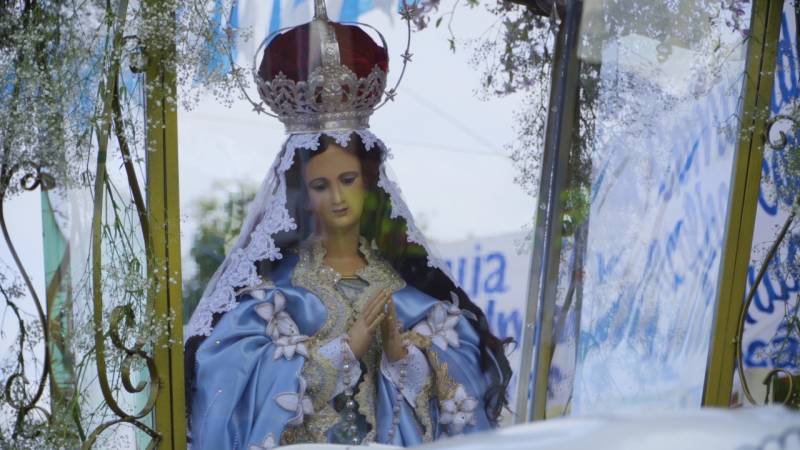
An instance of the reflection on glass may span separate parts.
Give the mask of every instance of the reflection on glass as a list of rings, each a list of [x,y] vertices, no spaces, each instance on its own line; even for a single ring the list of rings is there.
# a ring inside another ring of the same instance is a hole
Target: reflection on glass
[[[477,87],[479,75],[467,54],[458,53],[455,58],[447,47],[447,30],[430,28],[423,33],[414,34],[412,46],[413,58],[395,103],[389,104],[370,119],[370,129],[392,148],[391,167],[403,189],[403,195],[432,248],[468,298],[484,312],[488,331],[501,339],[520,341],[529,263],[529,257],[518,250],[525,236],[522,226],[530,222],[533,202],[514,181],[514,165],[500,148],[512,138],[510,98],[500,102],[484,102],[469,94]],[[180,113],[182,229],[184,316],[187,325],[215,271],[235,247],[241,226],[263,179],[282,150],[285,137],[282,125],[276,120],[257,115],[248,104],[234,102],[230,110],[201,97],[197,110]],[[255,23],[252,41],[238,47],[238,57],[252,63],[252,54],[263,37],[273,9],[271,2],[240,2],[238,20]],[[359,19],[387,33],[387,42],[396,49],[390,56],[390,82],[400,72],[402,61],[396,46],[405,42],[404,23],[379,13]],[[466,12],[454,26],[480,33],[496,19],[488,13]],[[279,28],[306,21],[313,2],[294,4],[291,17],[282,3]],[[507,391],[513,397],[520,352],[508,345],[508,359],[514,374]],[[450,302],[450,293],[443,291],[436,298]],[[443,58],[452,58],[452,64],[440,65]],[[186,325],[185,336],[191,335],[191,326]],[[511,413],[505,409],[501,424]],[[257,99],[255,87],[249,92]],[[327,12],[335,19],[337,11]]]
[[[205,245],[211,253],[227,252],[205,288],[186,326],[187,393],[192,449],[213,449],[230,447],[271,448],[274,444],[319,443],[357,444],[375,442],[409,446],[444,437],[491,429],[499,423],[511,374],[503,343],[492,334],[486,315],[465,290],[497,292],[507,290],[503,255],[487,254],[484,276],[479,272],[484,257],[477,255],[468,286],[458,286],[445,261],[431,249],[388,168],[389,149],[368,127],[368,120],[383,98],[388,66],[386,42],[372,38],[359,26],[328,21],[323,2],[316,2],[313,21],[283,31],[264,43],[255,81],[262,100],[288,130],[284,141],[251,202],[244,197],[206,205],[207,214],[224,205],[220,220],[206,216],[192,253],[201,257]],[[215,261],[209,259],[198,266],[205,272]],[[459,279],[464,281],[464,267],[459,261]]]
[[[584,152],[590,162],[590,182],[587,186],[588,216],[584,254],[576,252],[569,258],[584,257],[585,266],[578,280],[583,283],[581,314],[572,316],[580,325],[573,393],[566,406],[578,414],[627,407],[687,407],[700,405],[707,358],[737,128],[737,116],[743,83],[745,24],[749,23],[748,4],[721,7],[718,2],[600,2],[588,2],[582,21],[579,57],[592,69],[583,71],[582,80],[597,84],[588,101],[594,133]],[[567,293],[576,276],[567,267],[560,291]],[[565,248],[565,253],[581,243],[576,235]]]
[[[750,400],[740,380],[736,378],[732,404],[762,403],[766,400],[781,402],[788,399],[788,372],[776,372],[766,385],[765,378],[778,368],[795,374],[795,381],[800,370],[800,329],[797,325],[800,317],[800,258],[800,227],[796,218],[789,225],[787,231],[758,286],[748,310],[744,328],[741,358]],[[747,286],[747,293],[752,289],[756,277],[791,213],[800,200],[800,154],[798,150],[797,131],[800,108],[798,83],[797,18],[792,2],[787,1],[783,9],[771,107],[771,118],[768,134],[770,143],[764,147],[764,159]],[[794,400],[794,407],[800,407],[800,400]],[[794,384],[800,393],[800,384],[796,380]]]
[[[139,142],[132,140],[130,144],[134,154],[129,158],[113,146],[107,154],[108,161],[98,163],[92,154],[92,167],[81,172],[78,180],[55,178],[52,186],[41,194],[42,228],[48,322],[51,381],[49,395],[51,412],[59,418],[53,428],[66,427],[74,431],[70,433],[61,432],[59,445],[76,448],[93,433],[94,448],[116,448],[120,446],[145,446],[153,439],[144,430],[153,430],[150,381],[158,373],[148,371],[146,364],[151,354],[133,355],[139,349],[150,351],[163,332],[146,299],[150,286],[147,279],[147,262],[143,224],[132,191],[142,192],[145,181],[142,158],[138,157]],[[120,416],[112,407],[130,416],[142,414],[137,420],[144,428],[119,425]],[[99,169],[105,171],[106,181],[97,193],[94,182]],[[99,327],[104,330],[98,339],[92,331]],[[135,110],[136,102],[132,98],[130,107]]]

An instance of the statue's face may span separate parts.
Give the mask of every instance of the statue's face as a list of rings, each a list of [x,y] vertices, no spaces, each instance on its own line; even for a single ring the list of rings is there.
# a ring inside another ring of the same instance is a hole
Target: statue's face
[[[359,159],[354,155],[335,144],[331,144],[323,153],[312,158],[305,167],[304,178],[312,210],[328,235],[358,225],[362,214],[365,193],[363,176]]]

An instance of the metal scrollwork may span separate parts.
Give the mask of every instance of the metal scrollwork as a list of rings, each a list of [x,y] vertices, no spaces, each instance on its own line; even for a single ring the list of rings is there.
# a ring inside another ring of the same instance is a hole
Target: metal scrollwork
[[[127,347],[120,333],[120,326],[124,324],[126,327],[131,328],[135,323],[133,308],[129,305],[115,307],[111,314],[109,329],[110,338],[116,348],[124,351],[126,355],[122,363],[121,376],[121,380],[127,392],[132,393],[138,393],[143,391],[148,384],[142,381],[135,385],[132,384],[130,371],[132,366],[136,359],[140,358],[145,361],[148,369],[148,373],[152,384],[158,384],[158,376],[154,359],[143,350],[145,343],[139,338],[133,347]],[[157,389],[151,389],[149,395],[148,400],[138,413],[131,415],[135,418],[140,418],[145,416],[154,407],[156,399]]]
[[[758,445],[750,445],[739,447],[739,450],[765,450],[769,449],[778,450],[785,450],[790,448],[794,448],[792,441],[796,442],[800,437],[800,426],[793,426],[787,428],[778,434],[766,436]]]
[[[792,115],[782,114],[778,114],[768,120],[766,124],[766,143],[774,150],[783,150],[788,144],[788,133],[783,129],[778,129],[777,131],[778,137],[774,140],[773,137],[775,130],[777,124],[784,122],[790,122],[791,124],[790,130],[795,130],[798,125],[798,119]]]
[[[767,253],[745,299],[744,305],[741,311],[738,322],[738,328],[736,340],[737,374],[746,398],[751,404],[757,404],[749,388],[747,380],[744,374],[744,357],[743,346],[745,322],[747,313],[757,291],[757,289],[778,249],[785,238],[796,216],[798,210],[796,206],[789,214]],[[785,373],[789,375],[789,393],[787,397],[782,403],[785,404],[790,401],[792,394],[793,382],[791,373],[783,369],[775,369],[768,374],[764,381],[765,384],[770,382],[772,378],[780,373]],[[795,206],[800,205],[800,195],[795,200]]]
[[[56,184],[55,179],[52,175],[43,170],[41,166],[37,164],[31,164],[33,170],[23,175],[20,181],[20,185],[24,190],[31,191],[41,187],[42,191],[48,191],[54,188]]]
[[[7,379],[4,388],[4,396],[9,405],[17,411],[13,434],[13,437],[25,436],[23,426],[27,417],[31,412],[36,411],[43,413],[46,418],[50,416],[48,412],[37,405],[43,396],[51,370],[48,345],[44,349],[44,363],[33,395],[28,394],[27,387],[30,383],[26,376],[24,346],[28,330],[17,305],[11,300],[11,296],[0,285],[0,292],[5,297],[6,303],[16,315],[19,325],[18,370]],[[45,342],[48,342],[48,317],[29,275],[17,252],[6,223],[4,203],[11,179],[22,166],[34,166],[36,175],[23,175],[21,182],[23,188],[35,185],[44,188],[46,183],[52,187],[51,181],[41,181],[47,178],[39,168],[29,163],[24,163],[11,168],[6,168],[0,176],[1,181],[0,186],[0,228],[7,248],[36,308],[37,314],[36,318],[40,324]],[[15,391],[20,392],[22,397],[15,398]]]
[[[126,56],[125,37],[130,0],[120,0],[107,10],[103,58],[98,58],[99,83],[89,122],[91,139],[85,162],[53,162],[24,147],[18,151],[9,140],[0,151],[0,231],[21,282],[6,283],[9,276],[0,268],[0,297],[19,322],[11,366],[0,381],[1,403],[14,412],[8,436],[0,436],[0,448],[7,444],[27,448],[53,448],[88,449],[101,446],[119,424],[136,431],[138,437],[149,437],[148,449],[156,449],[163,441],[163,431],[150,423],[165,380],[159,374],[155,354],[164,338],[160,333],[141,333],[141,323],[151,323],[149,313],[156,308],[146,301],[153,293],[148,275],[156,272],[151,266],[153,244],[147,233],[150,218],[134,165],[139,143],[126,128],[140,126],[126,121],[126,93],[120,67]],[[46,286],[38,292],[12,241],[4,215],[5,200],[15,193],[52,191],[58,187],[59,193],[42,196],[45,249]],[[72,201],[74,190],[81,201],[93,201],[89,233],[74,247],[71,233],[85,230],[79,211],[59,209],[58,200]],[[119,181],[106,173],[111,148],[118,148],[127,177],[129,191],[118,189]],[[137,41],[136,49],[129,59],[135,74],[147,69],[143,44]],[[15,301],[22,297],[36,309],[32,320]],[[72,140],[43,141],[34,145],[66,145]],[[11,98],[14,103],[21,93],[15,83]],[[109,273],[109,267],[125,266],[122,273]],[[174,12],[175,4],[168,4],[163,9]],[[147,0],[154,10],[160,2]],[[116,147],[108,141],[116,137]],[[98,400],[95,388],[103,395]]]
[[[131,425],[151,437],[147,449],[155,449],[162,440],[161,434],[141,420],[154,410],[161,383],[154,358],[145,351],[145,337],[139,335],[132,346],[127,346],[122,327],[132,330],[137,323],[133,307],[130,303],[112,308],[106,334],[103,324],[104,315],[103,236],[105,207],[104,202],[108,181],[106,169],[108,134],[107,129],[102,133],[103,139],[98,148],[97,168],[93,177],[89,176],[83,181],[94,181],[94,210],[91,227],[91,275],[94,337],[97,379],[106,406],[117,416],[97,426],[84,441],[81,448],[87,450],[93,446],[100,435],[116,425],[125,424]],[[104,101],[106,106],[104,124],[114,123],[120,150],[126,162],[126,171],[135,206],[140,219],[146,216],[145,205],[138,195],[140,188],[130,165],[130,150],[125,136],[121,134],[124,125],[121,120],[118,85],[120,73],[119,60],[117,58],[111,68]],[[132,394],[142,393],[149,387],[146,403],[134,412],[127,412],[115,397],[109,378],[106,343],[108,337],[114,348],[124,354],[120,364],[120,381],[125,392]],[[133,382],[132,371],[136,361],[144,361],[149,381]],[[146,253],[150,244],[145,228],[147,224],[143,220],[141,230]],[[123,22],[127,1],[123,1],[118,15]],[[129,265],[130,270],[138,272],[139,263]],[[121,44],[123,37],[118,34],[115,38]],[[109,207],[114,200],[109,191]]]
[[[780,401],[780,405],[788,405],[792,400],[794,404],[798,400],[792,397],[799,395],[794,392],[794,383],[793,378],[794,374],[787,370],[782,368],[777,368],[770,371],[764,379],[763,384],[767,385],[767,398],[769,395],[769,387],[771,382],[781,374],[785,374],[788,385],[787,394],[785,398]],[[765,403],[770,399],[766,398]]]
[[[153,411],[159,391],[160,380],[154,359],[144,350],[145,342],[139,337],[131,348],[125,344],[121,327],[133,328],[135,324],[135,314],[130,304],[114,307],[109,318],[108,336],[116,349],[125,352],[121,365],[121,382],[126,392],[134,394],[143,392],[149,383],[150,389],[146,403],[135,414],[125,411],[114,396],[108,376],[106,348],[103,321],[102,229],[103,203],[104,190],[106,186],[106,149],[102,147],[99,151],[94,191],[95,206],[92,224],[92,251],[91,255],[93,312],[93,323],[95,331],[95,346],[98,381],[106,405],[117,417],[101,424],[93,430],[81,447],[85,450],[90,449],[101,434],[113,426],[121,424],[130,424],[149,435],[151,439],[148,449],[155,448],[162,439],[157,431],[140,420]],[[131,369],[137,358],[145,361],[150,382],[140,382],[134,385],[131,375]]]
[[[781,227],[766,255],[745,299],[745,302],[738,321],[738,331],[736,340],[737,354],[737,374],[745,397],[752,405],[757,403],[750,391],[747,380],[744,374],[744,357],[743,346],[745,319],[758,287],[766,272],[770,263],[778,251],[796,217],[800,203],[800,195],[794,199],[794,206]],[[765,142],[772,150],[777,151],[785,150],[789,144],[790,135],[794,136],[800,124],[798,117],[800,110],[800,104],[794,103],[785,106],[782,110],[788,112],[775,115],[766,121]],[[782,374],[786,375],[788,387],[786,398],[773,400],[783,405],[794,404],[798,402],[793,379],[796,375],[782,368],[775,368],[768,373],[763,380],[763,384],[767,385],[767,397],[769,397],[769,385]],[[765,398],[765,403],[769,403],[769,398]]]

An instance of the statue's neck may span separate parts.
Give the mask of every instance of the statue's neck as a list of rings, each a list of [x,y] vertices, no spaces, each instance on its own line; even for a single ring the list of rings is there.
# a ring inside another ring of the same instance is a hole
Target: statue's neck
[[[366,262],[359,252],[360,234],[359,226],[346,229],[332,230],[326,230],[321,234],[322,244],[326,250],[324,260],[325,264],[334,269],[343,276],[351,276],[366,265]]]

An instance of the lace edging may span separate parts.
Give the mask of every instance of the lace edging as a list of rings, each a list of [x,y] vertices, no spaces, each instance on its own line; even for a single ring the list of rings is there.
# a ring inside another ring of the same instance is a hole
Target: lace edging
[[[256,198],[267,198],[263,209],[245,220],[252,219],[255,224],[251,230],[243,229],[243,235],[248,237],[244,244],[237,246],[226,258],[210,282],[214,284],[208,288],[189,321],[185,339],[198,335],[207,336],[211,334],[214,314],[230,311],[238,304],[235,289],[256,285],[262,282],[257,273],[255,262],[262,260],[276,261],[282,258],[281,250],[276,244],[273,237],[277,233],[295,230],[297,226],[286,207],[285,173],[292,166],[296,149],[318,150],[320,137],[324,134],[333,138],[340,145],[345,147],[354,133],[360,137],[366,150],[381,148],[386,158],[391,158],[390,152],[383,142],[368,129],[348,131],[326,131],[315,133],[292,134],[288,138],[281,153],[270,170],[271,179],[264,183],[262,190]],[[392,208],[391,218],[402,217],[408,225],[408,240],[422,246],[428,254],[428,265],[442,270],[446,275],[455,280],[444,261],[434,256],[421,231],[415,226],[410,210],[402,199],[399,187],[386,176],[382,169],[377,184],[389,194]],[[260,208],[257,203],[251,208]]]
[[[428,255],[428,266],[439,269],[452,280],[455,285],[458,286],[457,280],[452,274],[449,268],[443,259],[435,257],[429,244],[420,230],[414,223],[412,213],[402,197],[401,191],[398,185],[388,177],[382,167],[379,175],[378,186],[389,194],[391,205],[391,218],[401,217],[407,223],[407,240],[423,247]]]

